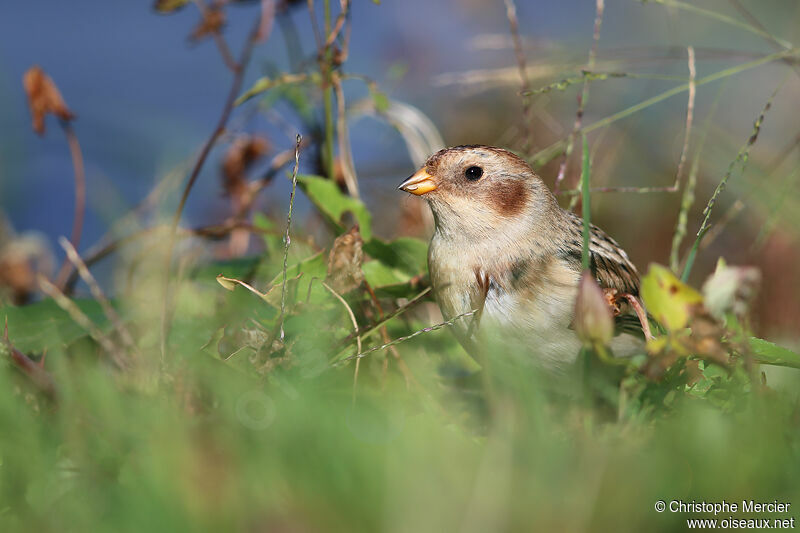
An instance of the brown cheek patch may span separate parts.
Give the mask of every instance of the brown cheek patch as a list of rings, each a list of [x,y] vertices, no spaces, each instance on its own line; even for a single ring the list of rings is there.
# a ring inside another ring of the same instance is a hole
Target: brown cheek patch
[[[520,214],[529,199],[529,193],[524,183],[515,180],[501,182],[493,186],[489,193],[492,206],[503,216],[514,216]]]

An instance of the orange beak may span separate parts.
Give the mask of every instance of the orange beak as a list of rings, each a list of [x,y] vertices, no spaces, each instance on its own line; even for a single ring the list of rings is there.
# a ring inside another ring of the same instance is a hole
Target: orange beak
[[[437,185],[434,177],[423,168],[418,171],[402,183],[397,189],[419,196],[420,196],[437,189]]]

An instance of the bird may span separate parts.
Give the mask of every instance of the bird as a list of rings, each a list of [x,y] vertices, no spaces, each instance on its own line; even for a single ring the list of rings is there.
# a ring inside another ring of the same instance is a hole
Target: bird
[[[466,351],[480,362],[480,351],[496,353],[486,347],[496,341],[507,352],[545,368],[562,369],[575,361],[582,345],[573,327],[575,301],[582,272],[583,220],[575,214],[560,207],[554,195],[526,161],[506,149],[483,145],[463,145],[443,149],[432,155],[418,171],[400,184],[399,189],[425,199],[433,214],[435,228],[428,248],[428,268],[434,296],[445,319],[451,321],[456,336]],[[637,269],[621,246],[596,225],[590,225],[590,271],[614,309],[616,329],[610,347],[616,357],[643,353],[645,320],[639,294],[640,279]]]

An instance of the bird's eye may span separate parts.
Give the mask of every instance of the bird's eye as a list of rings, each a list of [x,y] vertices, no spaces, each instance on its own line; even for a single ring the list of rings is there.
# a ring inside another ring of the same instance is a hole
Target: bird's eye
[[[476,166],[470,166],[465,171],[465,177],[471,181],[475,181],[481,178],[483,171],[480,167]]]

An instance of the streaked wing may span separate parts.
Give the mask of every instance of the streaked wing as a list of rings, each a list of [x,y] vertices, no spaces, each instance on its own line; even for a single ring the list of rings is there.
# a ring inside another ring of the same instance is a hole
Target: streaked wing
[[[638,271],[620,245],[598,227],[590,224],[590,270],[602,288],[607,289],[615,289],[620,295],[629,294],[639,298],[640,281]],[[571,238],[567,242],[568,249],[563,251],[563,257],[570,262],[573,269],[580,270],[582,261],[582,242],[583,220],[572,213],[568,213],[569,217]],[[644,333],[639,319],[632,311],[629,305],[622,303],[622,313],[615,317],[615,326],[616,334],[626,333],[644,339]]]
[[[590,269],[602,288],[615,289],[621,293],[639,296],[639,273],[619,244],[598,227],[592,224],[590,238]],[[580,270],[581,266],[583,237],[582,233],[583,221],[573,213],[568,212],[570,225],[570,237],[566,242],[567,249],[562,250],[562,255],[575,269]]]

